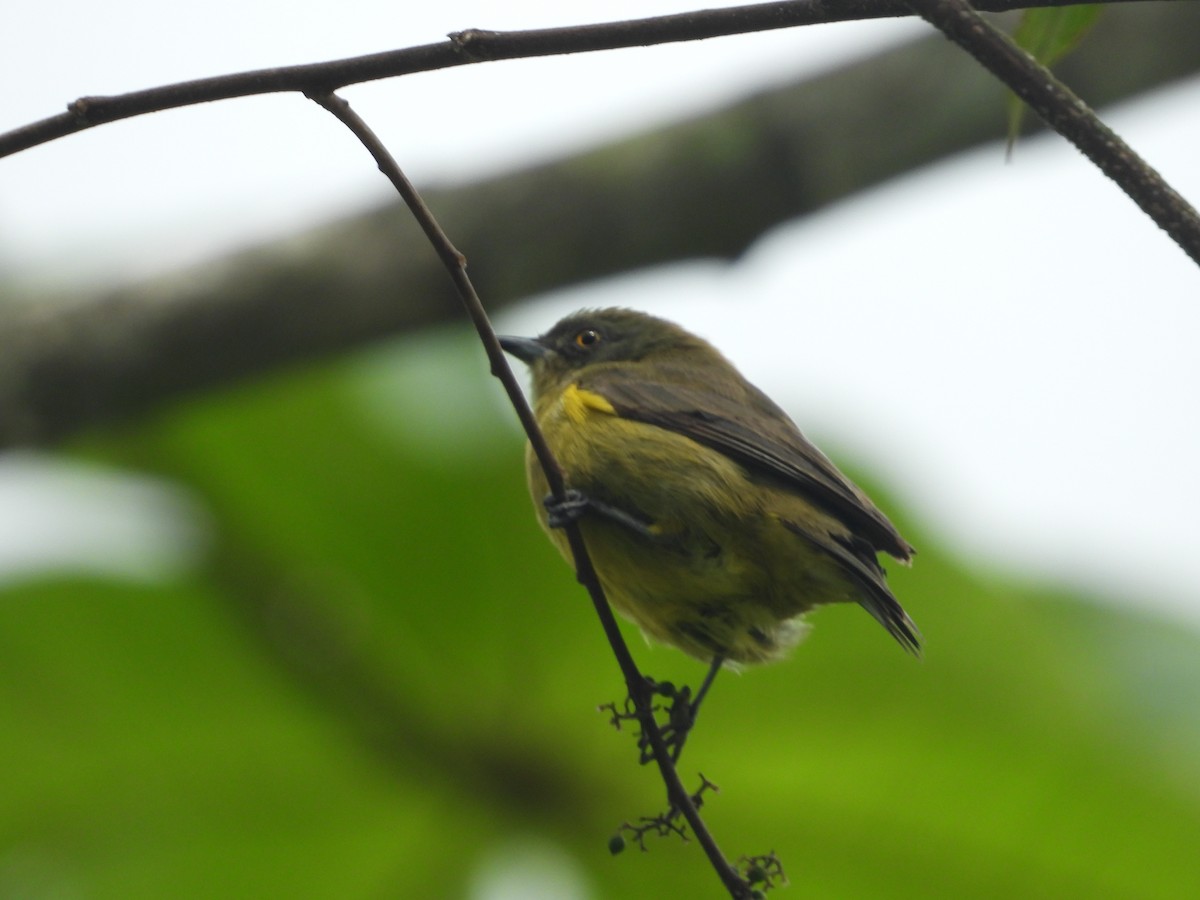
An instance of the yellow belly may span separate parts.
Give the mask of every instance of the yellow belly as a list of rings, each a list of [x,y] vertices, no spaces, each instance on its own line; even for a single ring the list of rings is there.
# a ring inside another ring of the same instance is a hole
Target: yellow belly
[[[856,599],[854,587],[830,557],[780,525],[780,518],[837,533],[843,528],[793,493],[749,479],[742,467],[726,457],[674,432],[618,417],[601,398],[571,388],[554,402],[539,404],[538,419],[571,487],[647,522],[657,535],[652,539],[599,514],[589,513],[579,522],[586,544],[609,601],[648,635],[706,662],[720,654],[732,662],[763,662],[778,658],[804,634],[798,617],[815,605]],[[547,527],[543,501],[549,489],[531,450],[526,458],[530,489],[541,523]],[[568,562],[571,554],[561,529],[546,529]]]

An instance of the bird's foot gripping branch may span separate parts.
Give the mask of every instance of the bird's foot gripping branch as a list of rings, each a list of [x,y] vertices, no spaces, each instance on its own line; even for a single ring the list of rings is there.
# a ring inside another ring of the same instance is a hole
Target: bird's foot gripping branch
[[[600,515],[628,529],[639,536],[653,540],[659,535],[651,526],[625,510],[597,500],[576,489],[567,489],[563,499],[559,500],[551,494],[542,499],[547,512],[547,525],[553,528],[564,528],[568,524],[577,522],[588,513]]]

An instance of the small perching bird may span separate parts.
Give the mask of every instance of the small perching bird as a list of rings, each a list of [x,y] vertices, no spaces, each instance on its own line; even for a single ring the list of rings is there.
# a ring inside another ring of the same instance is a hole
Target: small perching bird
[[[561,524],[576,518],[601,583],[612,605],[652,637],[711,664],[710,679],[721,665],[769,662],[782,657],[805,632],[801,617],[817,605],[858,602],[908,651],[919,654],[919,631],[888,588],[876,552],[883,551],[906,564],[915,553],[881,511],[814,446],[778,406],[743,377],[712,345],[671,322],[628,309],[601,309],[571,314],[538,338],[501,337],[503,349],[530,365],[536,418],[571,488],[565,504],[549,501],[546,478],[532,451],[526,452],[529,484],[542,525],[569,562],[571,556]]]

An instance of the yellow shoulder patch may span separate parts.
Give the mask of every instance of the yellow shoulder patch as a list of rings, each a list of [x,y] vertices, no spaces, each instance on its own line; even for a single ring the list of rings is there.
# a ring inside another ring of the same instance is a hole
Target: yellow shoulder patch
[[[582,423],[590,410],[596,411],[610,415],[616,415],[616,411],[609,401],[601,395],[581,388],[576,384],[570,384],[563,393],[561,400],[563,408],[570,419],[577,424]]]

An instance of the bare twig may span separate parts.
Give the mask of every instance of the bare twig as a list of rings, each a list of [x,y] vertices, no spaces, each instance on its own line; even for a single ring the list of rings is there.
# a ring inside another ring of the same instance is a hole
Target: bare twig
[[[168,109],[233,98],[280,92],[328,93],[351,84],[488,61],[578,53],[706,39],[721,36],[840,21],[906,16],[912,12],[903,0],[794,0],[582,26],[504,32],[470,29],[456,33],[443,42],[320,63],[264,69],[195,80],[111,96],[86,96],[69,103],[66,112],[0,134],[0,158],[98,125]],[[1075,5],[1088,0],[979,0],[978,8],[995,11],[1030,7]]]
[[[564,499],[565,487],[563,475],[512,372],[485,311],[466,270],[466,257],[455,247],[388,150],[360,116],[342,98],[327,92],[310,94],[310,98],[333,114],[358,138],[400,194],[447,269],[488,356],[492,374],[500,380],[543,467],[552,493],[559,500]],[[750,898],[752,887],[725,858],[698,812],[692,797],[683,786],[654,717],[651,693],[628,649],[605,596],[577,524],[569,523],[565,529],[573,556],[578,581],[587,589],[617,660],[638,713],[643,734],[647,736],[667,790],[669,804],[685,818],[732,898]]]
[[[1002,32],[995,28],[964,0],[909,0],[909,5],[1001,80],[1049,125],[1070,141],[1130,196],[1196,263],[1200,264],[1200,214],[1163,179],[1161,175],[1100,120],[1084,102]]]

